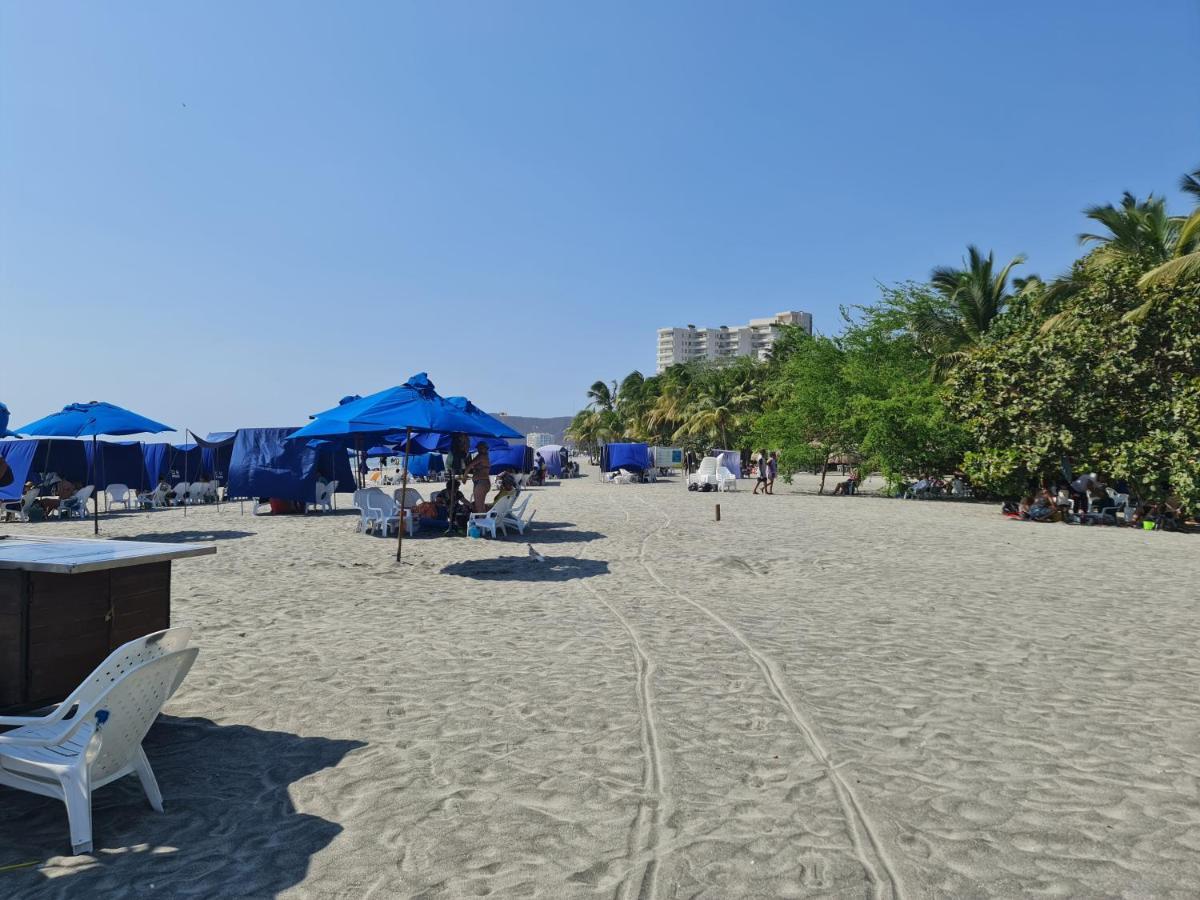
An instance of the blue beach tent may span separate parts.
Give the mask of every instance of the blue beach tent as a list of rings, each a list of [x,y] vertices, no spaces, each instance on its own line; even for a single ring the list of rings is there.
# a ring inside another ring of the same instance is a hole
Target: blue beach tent
[[[20,498],[24,485],[28,481],[38,482],[43,475],[52,472],[67,480],[77,484],[90,484],[91,473],[86,441],[63,439],[0,440],[0,453],[12,469],[13,483],[0,490],[0,500],[14,500]]]
[[[113,484],[121,484],[139,491],[146,490],[149,482],[144,460],[143,443],[137,441],[115,442],[99,441],[94,443],[84,442],[87,463],[90,471],[94,471],[94,483],[97,491],[103,491]]]
[[[239,429],[234,439],[228,473],[227,494],[230,498],[275,498],[310,503],[314,501],[317,477],[322,475],[329,481],[338,480],[337,493],[353,493],[355,486],[353,473],[343,444],[339,442],[288,440],[297,428]]]
[[[410,476],[415,478],[428,477],[432,475],[444,472],[444,461],[441,453],[425,453],[423,454],[414,454],[408,457],[408,471]]]
[[[524,445],[511,445],[501,449],[489,450],[490,474],[494,475],[506,472],[528,473],[532,470],[533,460],[533,449]]]
[[[601,450],[601,456],[600,467],[602,472],[612,472],[622,469],[632,472],[639,473],[644,472],[651,464],[649,447],[643,443],[611,443],[605,445]]]
[[[548,475],[555,477],[561,476],[562,472],[562,458],[560,445],[548,445],[537,448],[535,452],[542,459],[545,464]]]

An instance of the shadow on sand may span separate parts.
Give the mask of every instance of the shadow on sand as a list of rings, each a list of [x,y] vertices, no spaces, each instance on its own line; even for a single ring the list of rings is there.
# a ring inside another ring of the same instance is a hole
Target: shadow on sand
[[[154,896],[173,897],[272,897],[303,880],[313,855],[327,846],[343,830],[339,824],[294,810],[288,786],[314,773],[333,766],[364,743],[265,731],[242,725],[220,726],[207,719],[161,716],[143,743],[164,795],[165,814],[151,811],[136,777],[128,776],[98,790],[93,797],[94,856],[71,857],[67,819],[62,802],[0,786],[0,894],[6,898]],[[55,856],[53,879],[34,867],[3,871],[4,866],[33,861],[43,864]]]
[[[114,536],[113,539],[118,540],[177,543],[198,542],[238,539],[253,536],[256,532],[233,530],[179,530],[181,531],[145,533],[136,535]]]
[[[467,560],[449,564],[442,569],[440,573],[482,580],[497,581],[544,582],[561,582],[607,574],[609,570],[607,561],[574,558],[543,554],[544,562],[527,555],[517,556],[505,556],[493,559]]]
[[[541,522],[535,519],[530,525],[524,536],[516,535],[514,530],[510,530],[509,540],[522,540],[527,543],[540,544],[551,544],[581,542],[588,542],[602,539],[607,536],[601,532],[578,530],[573,528],[574,523],[560,522]]]

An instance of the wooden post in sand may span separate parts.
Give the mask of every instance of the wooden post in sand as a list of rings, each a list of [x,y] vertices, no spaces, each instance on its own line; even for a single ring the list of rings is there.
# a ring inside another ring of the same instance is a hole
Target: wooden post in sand
[[[715,521],[720,523],[721,519],[721,507],[719,502],[715,506]]]

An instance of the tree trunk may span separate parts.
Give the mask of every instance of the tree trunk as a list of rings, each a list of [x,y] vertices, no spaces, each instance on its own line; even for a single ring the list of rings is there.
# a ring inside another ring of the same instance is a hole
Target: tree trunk
[[[829,462],[830,456],[832,454],[826,453],[822,467],[821,479],[818,493],[819,495],[823,494]]]

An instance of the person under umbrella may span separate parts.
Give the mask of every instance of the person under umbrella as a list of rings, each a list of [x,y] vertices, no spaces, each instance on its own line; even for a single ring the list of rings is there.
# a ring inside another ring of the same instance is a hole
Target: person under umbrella
[[[488,445],[485,441],[481,440],[476,443],[476,453],[467,464],[463,475],[472,477],[473,489],[473,510],[477,513],[486,512],[486,501],[491,482],[490,477],[490,465]]]

